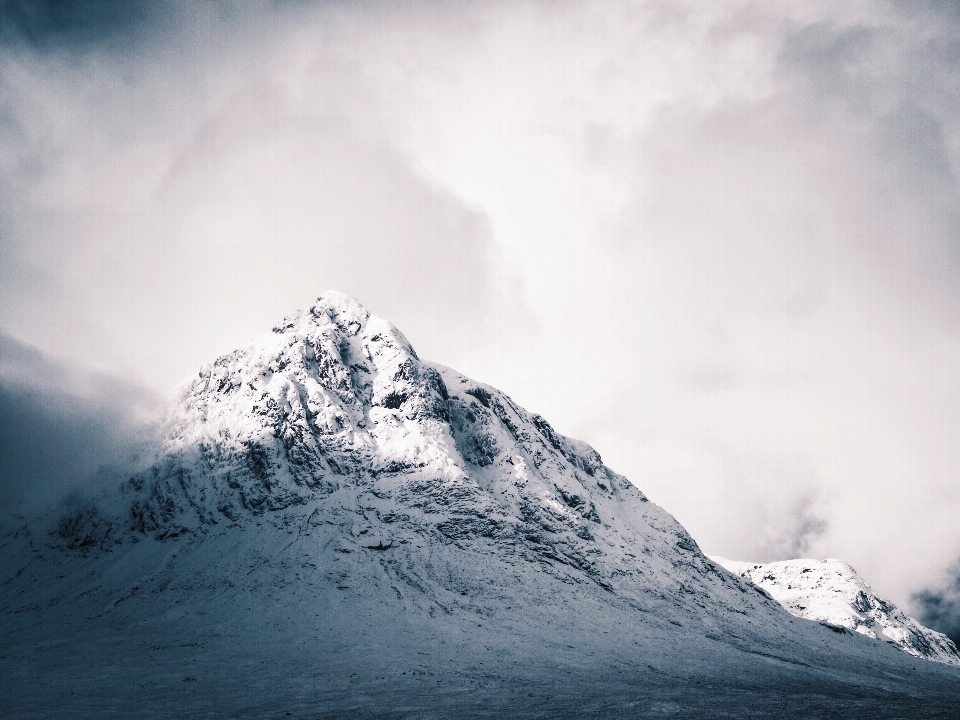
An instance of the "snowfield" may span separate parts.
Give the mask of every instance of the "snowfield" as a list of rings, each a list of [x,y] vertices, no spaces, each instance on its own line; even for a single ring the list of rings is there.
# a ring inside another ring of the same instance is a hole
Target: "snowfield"
[[[916,658],[889,645],[792,616],[764,589],[709,560],[678,522],[605,464],[591,447],[557,434],[545,419],[518,406],[501,392],[420,358],[398,330],[340,293],[330,293],[250,346],[214,361],[178,390],[154,461],[106,493],[71,500],[40,517],[7,516],[0,531],[0,704],[6,717],[262,718],[267,717],[783,717],[954,717],[960,690],[958,668]]]

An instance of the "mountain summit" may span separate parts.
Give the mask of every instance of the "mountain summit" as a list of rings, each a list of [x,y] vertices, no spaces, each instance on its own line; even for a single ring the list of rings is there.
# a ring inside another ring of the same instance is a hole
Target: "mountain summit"
[[[840,707],[851,718],[956,707],[956,669],[912,658],[883,644],[790,616],[765,590],[710,561],[682,527],[583,443],[565,437],[496,389],[420,359],[400,331],[340,293],[328,293],[248,347],[218,358],[178,390],[154,462],[96,497],[72,498],[49,516],[8,518],[1,529],[0,702],[9,716],[268,717],[657,717],[674,714],[715,717],[803,708],[811,718]]]

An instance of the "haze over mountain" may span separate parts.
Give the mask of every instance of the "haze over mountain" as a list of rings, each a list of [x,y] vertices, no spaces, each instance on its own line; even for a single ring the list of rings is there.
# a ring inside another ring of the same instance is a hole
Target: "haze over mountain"
[[[543,417],[526,411],[496,389],[420,359],[400,331],[340,293],[329,293],[248,347],[220,357],[178,390],[152,464],[99,494],[74,498],[51,514],[5,518],[1,535],[0,702],[10,717],[194,716],[231,717],[620,717],[782,715],[868,717],[949,717],[960,697],[958,669],[917,659],[879,642],[790,616],[770,594],[709,560],[682,526],[584,444],[557,434]]]

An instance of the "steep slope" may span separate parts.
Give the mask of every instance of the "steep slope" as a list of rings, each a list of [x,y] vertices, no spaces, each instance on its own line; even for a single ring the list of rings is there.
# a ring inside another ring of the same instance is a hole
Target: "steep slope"
[[[0,703],[9,717],[342,717],[580,717],[665,716],[728,717],[748,707],[758,715],[802,707],[811,718],[840,707],[848,717],[923,713],[931,717],[955,706],[955,669],[921,662],[883,645],[792,618],[768,593],[711,562],[676,521],[603,463],[592,447],[564,437],[499,391],[420,359],[400,331],[341,294],[329,293],[249,346],[216,360],[178,390],[154,462],[106,493],[71,500],[51,515],[6,518],[0,532]]]
[[[912,655],[947,664],[960,665],[960,653],[952,641],[943,634],[927,628],[901,611],[892,603],[879,597],[851,566],[837,559],[816,560],[800,559],[760,564],[734,561],[719,557],[711,557],[714,561],[736,574],[747,579],[768,592],[794,616],[825,623],[835,627],[846,628],[871,638],[887,642]]]

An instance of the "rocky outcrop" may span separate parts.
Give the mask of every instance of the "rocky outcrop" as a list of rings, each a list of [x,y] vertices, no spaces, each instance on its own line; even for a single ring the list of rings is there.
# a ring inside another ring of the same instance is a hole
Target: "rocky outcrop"
[[[889,643],[912,655],[947,664],[960,665],[960,652],[948,637],[924,626],[898,609],[894,604],[880,597],[862,580],[851,566],[836,559],[818,560],[801,559],[759,564],[734,561],[713,556],[714,561],[765,590],[793,615],[823,623],[841,632],[846,630]]]

